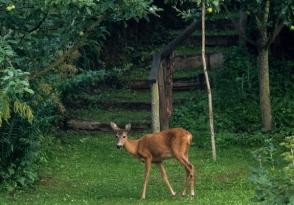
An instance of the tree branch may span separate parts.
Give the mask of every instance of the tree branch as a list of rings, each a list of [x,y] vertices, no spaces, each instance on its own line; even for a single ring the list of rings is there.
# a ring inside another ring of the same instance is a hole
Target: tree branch
[[[43,23],[47,17],[49,13],[49,9],[48,11],[38,24],[33,28],[30,30],[29,29],[29,33],[30,33],[38,29]]]
[[[282,16],[281,11],[275,20],[274,26],[267,43],[266,47],[269,48],[271,44],[274,40],[276,37],[280,32],[284,25],[283,21],[281,19],[281,14]]]
[[[47,67],[39,71],[31,73],[31,75],[28,80],[32,80],[40,76],[53,69],[59,65],[69,56],[77,49],[81,46],[87,37],[94,28],[100,25],[103,20],[110,15],[110,11],[106,11],[100,18],[89,26],[82,37],[78,40],[76,44],[75,44],[66,51],[60,58],[56,60]]]
[[[225,9],[227,13],[235,28],[239,31],[239,26],[238,25],[234,20],[231,14],[231,13],[225,4],[223,6]]]
[[[27,48],[24,42],[22,40],[24,39],[21,39],[20,42],[22,45],[24,49],[28,54],[30,59],[31,59],[33,65],[34,71],[35,72],[37,72],[38,69],[37,64],[34,58],[30,52]]]
[[[271,33],[266,45],[266,48],[269,48],[271,44],[274,40],[276,37],[280,32],[284,26],[284,23],[282,22],[281,21],[279,25],[278,23],[278,25],[274,27],[273,31]]]

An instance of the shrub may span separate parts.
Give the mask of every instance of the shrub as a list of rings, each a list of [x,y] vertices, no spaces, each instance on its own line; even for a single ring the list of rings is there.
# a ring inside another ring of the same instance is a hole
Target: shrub
[[[214,127],[216,134],[216,140],[218,146],[239,145],[245,145],[250,146],[256,143],[257,138],[259,135],[260,126],[259,109],[258,84],[257,73],[253,57],[247,50],[236,48],[230,54],[225,57],[224,68],[218,71],[211,71],[210,76],[213,76],[213,85],[212,92],[214,123]],[[201,92],[197,92],[197,100],[192,99],[175,110],[171,119],[171,126],[181,126],[191,131],[197,138],[198,142],[203,146],[210,143],[208,114],[207,95],[200,91]]]
[[[19,187],[31,185],[38,177],[37,173],[39,165],[46,161],[46,154],[42,147],[43,139],[42,132],[49,129],[57,116],[54,116],[54,107],[52,103],[48,102],[42,102],[35,108],[33,124],[31,124],[25,119],[15,113],[12,113],[11,118],[7,121],[4,122],[2,127],[0,130],[0,145],[1,149],[0,156],[0,190],[3,189],[11,191]]]
[[[266,205],[273,205],[277,204],[281,205],[285,204],[286,205],[294,204],[294,181],[293,177],[294,173],[294,136],[289,136],[291,137],[286,137],[284,142],[279,144],[284,147],[281,156],[283,157],[283,161],[279,156],[275,156],[282,150],[276,148],[273,143],[269,140],[265,141],[265,145],[262,147],[254,151],[253,155],[255,159],[259,162],[259,166],[253,168],[251,174],[249,178],[253,183],[256,187],[256,192],[255,196],[251,200],[254,202],[261,202]],[[279,163],[281,167],[278,169],[274,166]]]

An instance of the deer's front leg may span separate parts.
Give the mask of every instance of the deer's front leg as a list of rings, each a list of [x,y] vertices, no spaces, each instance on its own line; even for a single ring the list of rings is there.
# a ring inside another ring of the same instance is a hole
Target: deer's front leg
[[[167,176],[163,165],[162,162],[158,162],[156,163],[155,163],[158,167],[164,180],[166,183],[171,193],[172,197],[175,197],[176,194],[173,190],[168,180],[168,177]]]
[[[146,195],[146,191],[148,179],[150,171],[151,165],[152,160],[147,158],[148,159],[143,160],[145,161],[145,168],[144,183],[143,190],[142,194],[141,199],[145,199]]]

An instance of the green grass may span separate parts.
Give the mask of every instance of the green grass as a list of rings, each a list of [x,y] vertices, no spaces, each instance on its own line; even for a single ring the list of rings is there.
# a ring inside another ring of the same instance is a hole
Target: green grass
[[[63,137],[62,143],[56,143],[57,139],[52,139],[51,152],[49,155],[48,163],[41,168],[41,177],[34,187],[9,193],[0,193],[0,204],[5,205],[63,205],[70,204],[74,205],[89,204],[169,204],[167,205],[178,204],[225,205],[246,205],[253,204],[249,200],[253,195],[253,187],[247,178],[250,171],[250,166],[253,162],[249,149],[235,148],[218,150],[218,159],[216,163],[211,160],[211,154],[209,150],[200,150],[194,146],[190,147],[189,158],[191,162],[195,167],[196,182],[195,186],[196,190],[196,197],[190,201],[188,196],[184,198],[180,197],[182,186],[184,182],[185,172],[183,166],[179,164],[176,160],[169,160],[164,163],[170,182],[177,194],[175,200],[171,197],[169,191],[160,174],[156,166],[152,166],[149,182],[147,188],[147,193],[146,200],[139,200],[142,191],[143,179],[144,165],[124,150],[116,148],[114,134],[113,132],[108,133],[94,132],[90,133],[80,132],[76,133],[72,132],[63,133]],[[142,135],[142,133],[135,133],[131,131],[130,135],[133,139]]]
[[[75,119],[90,121],[106,122],[115,121],[118,123],[129,123],[136,124],[140,123],[145,124],[150,124],[151,115],[151,111],[147,110],[137,110],[136,107],[132,107],[129,109],[123,109],[111,107],[109,108],[100,107],[99,102],[118,103],[122,102],[127,103],[135,103],[139,102],[147,103],[151,104],[150,90],[148,89],[144,91],[137,91],[126,89],[119,89],[121,90],[113,89],[107,89],[103,98],[99,98],[98,96],[94,97],[96,95],[91,95],[91,98],[97,99],[93,102],[95,105],[88,107],[76,109],[67,108],[67,114],[68,118]],[[192,90],[187,91],[173,91],[173,107],[176,108],[189,99],[198,97],[206,91]],[[118,94],[114,94],[115,91]]]
[[[188,45],[182,45],[178,47],[175,51],[175,55],[188,55],[197,54],[201,54],[202,50],[202,47],[200,46],[195,45],[191,44],[186,44]],[[233,47],[223,46],[216,46],[210,47],[206,46],[205,51],[207,53],[223,52],[225,54],[229,54],[233,49]]]
[[[96,101],[113,102],[150,102],[151,95],[150,93],[150,89],[142,90],[134,90],[126,88],[120,89],[115,88],[111,88],[107,87],[109,88],[104,88],[100,90],[97,90],[100,92],[96,95],[92,95]]]
[[[138,111],[122,109],[112,108],[107,109],[97,108],[91,108],[91,112],[90,110],[86,108],[84,109],[80,109],[72,110],[68,111],[70,112],[71,118],[79,119],[88,121],[109,122],[114,120],[118,123],[142,123],[142,124],[146,123],[150,123],[151,113],[150,111],[146,111],[142,110]]]
[[[238,31],[235,29],[230,30],[230,29],[221,30],[217,29],[208,29],[210,30],[206,30],[205,33],[206,36],[213,36],[230,35],[238,35]],[[195,30],[192,34],[191,36],[202,36],[202,31],[201,29],[199,30]],[[177,36],[181,33],[182,33],[182,30],[174,30],[176,31],[171,31],[172,35]]]

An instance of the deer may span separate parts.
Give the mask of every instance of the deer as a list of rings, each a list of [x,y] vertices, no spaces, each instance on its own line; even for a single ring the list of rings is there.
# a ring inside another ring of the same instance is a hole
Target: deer
[[[186,130],[179,128],[173,128],[151,134],[147,134],[140,138],[136,140],[132,140],[128,138],[128,133],[131,129],[131,124],[127,124],[124,129],[119,128],[114,122],[110,122],[110,126],[116,133],[116,144],[117,148],[124,148],[128,152],[138,158],[141,162],[145,163],[145,169],[143,190],[142,192],[141,199],[145,199],[146,195],[146,191],[148,179],[152,163],[154,163],[159,169],[161,173],[162,177],[167,185],[171,193],[172,197],[175,197],[176,195],[169,182],[163,164],[163,160],[166,160],[174,158],[178,160],[185,168],[186,172],[186,179],[182,193],[183,198],[186,194],[186,189],[189,182],[191,186],[190,198],[192,199],[195,195],[194,188],[194,167],[188,160],[188,153],[192,140],[192,134]]]

